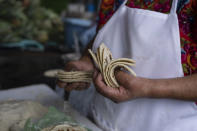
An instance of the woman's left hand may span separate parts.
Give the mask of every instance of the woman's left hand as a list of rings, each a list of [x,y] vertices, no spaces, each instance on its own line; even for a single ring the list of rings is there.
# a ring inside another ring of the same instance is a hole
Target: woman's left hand
[[[117,103],[118,103],[134,99],[144,97],[148,97],[149,91],[148,87],[151,87],[151,80],[149,79],[142,78],[136,77],[122,71],[119,71],[115,73],[116,79],[120,86],[117,88],[113,88],[106,85],[101,74],[97,71],[94,74],[94,78],[93,78],[96,89],[99,93]]]

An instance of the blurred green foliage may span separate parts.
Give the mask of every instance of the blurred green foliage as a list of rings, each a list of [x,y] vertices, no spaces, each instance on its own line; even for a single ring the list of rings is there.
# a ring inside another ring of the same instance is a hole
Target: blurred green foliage
[[[64,39],[63,32],[63,24],[59,15],[58,15],[53,11],[49,9],[47,9],[41,6],[40,1],[41,0],[0,0],[0,43],[7,43],[18,42],[25,39],[34,40],[35,40],[41,43],[45,43],[49,41],[54,41],[56,42],[61,41]]]
[[[67,5],[71,0],[56,0],[58,1],[52,0],[41,0],[41,4],[45,7],[54,11],[59,14],[65,9],[66,9]]]

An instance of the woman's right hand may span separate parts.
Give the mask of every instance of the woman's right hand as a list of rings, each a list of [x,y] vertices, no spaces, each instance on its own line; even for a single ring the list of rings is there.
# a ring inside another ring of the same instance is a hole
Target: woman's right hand
[[[86,57],[83,57],[79,60],[75,61],[71,61],[67,63],[64,70],[67,71],[90,71],[94,72],[94,66],[91,60],[88,56],[84,56]],[[69,92],[69,91],[76,90],[82,90],[87,89],[90,85],[90,83],[82,82],[70,83],[66,83],[58,80],[58,82],[57,83],[60,88],[65,88],[65,90]]]

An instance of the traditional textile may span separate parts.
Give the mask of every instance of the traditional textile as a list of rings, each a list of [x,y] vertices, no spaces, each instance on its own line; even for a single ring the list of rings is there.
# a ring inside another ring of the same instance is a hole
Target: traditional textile
[[[197,22],[196,18],[197,8],[197,1],[195,0],[179,0],[177,11],[179,22],[181,42],[182,56],[182,63],[185,76],[186,75],[190,75],[197,72]],[[129,7],[132,8],[137,8],[155,11],[168,14],[171,8],[172,0],[127,0],[129,1],[125,4]],[[99,20],[99,24],[98,29],[102,28],[102,27],[110,18],[115,12],[124,0],[102,0],[101,6],[99,14],[100,19]]]

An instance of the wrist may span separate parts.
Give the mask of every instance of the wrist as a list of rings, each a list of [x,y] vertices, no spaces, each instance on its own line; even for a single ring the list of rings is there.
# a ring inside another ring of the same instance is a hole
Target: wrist
[[[149,96],[147,97],[154,98],[171,98],[174,93],[174,91],[172,87],[170,90],[169,85],[169,80],[167,79],[162,79],[164,80],[160,79],[152,79],[151,82],[150,90],[149,91]]]
[[[154,97],[152,95],[154,94],[151,92],[155,92],[153,90],[155,89],[153,88],[155,83],[154,84],[154,80],[145,78],[136,77],[137,88],[138,86],[139,90],[140,88],[139,95],[138,94],[139,98],[149,98]]]
[[[128,84],[125,85],[126,88],[129,89],[129,90],[131,94],[130,95],[132,96],[132,100],[134,98],[147,98],[151,97],[153,82],[151,79],[149,79],[138,77],[131,76],[130,75],[131,79],[130,78]]]

